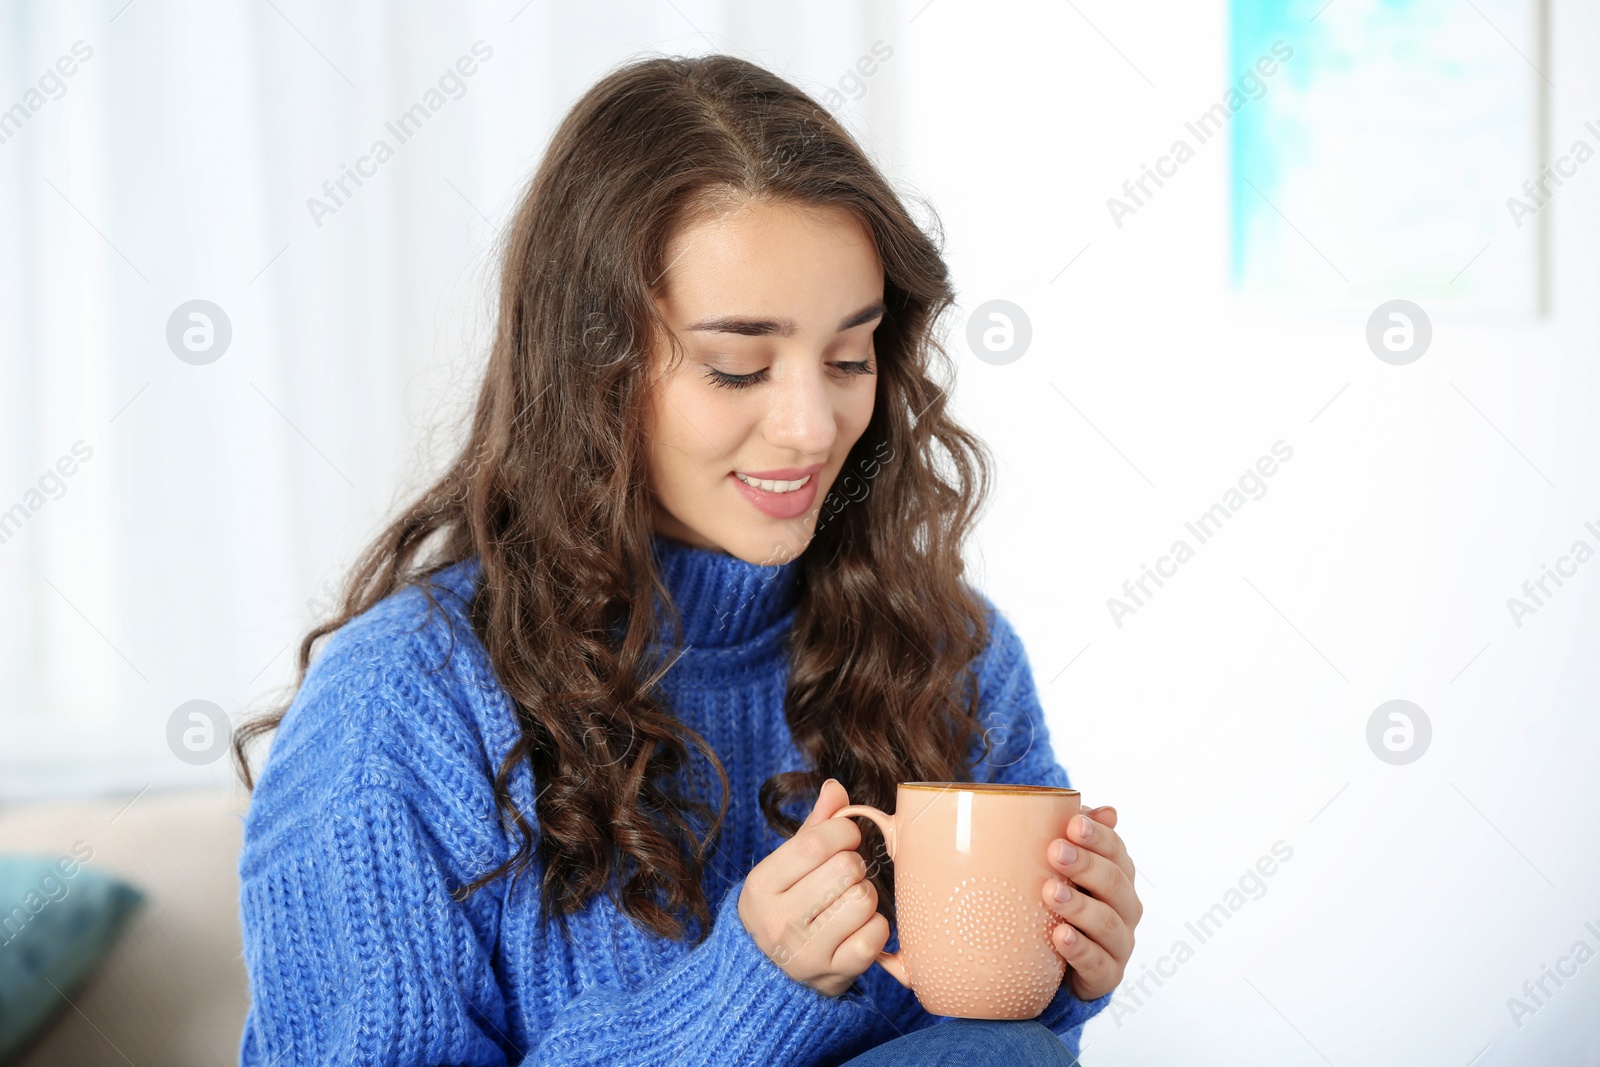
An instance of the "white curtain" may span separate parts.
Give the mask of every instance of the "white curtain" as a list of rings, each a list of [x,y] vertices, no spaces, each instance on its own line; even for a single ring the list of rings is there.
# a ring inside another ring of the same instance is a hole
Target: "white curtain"
[[[85,5],[35,3],[0,7],[0,191],[0,696],[0,798],[221,779],[229,763],[175,759],[167,729],[179,706],[206,700],[234,718],[292,678],[292,650],[352,555],[448,452],[482,360],[491,317],[494,242],[562,113],[604,72],[633,56],[728,51],[765,63],[820,94],[871,47],[877,15],[849,2],[799,6],[714,3],[401,5],[270,2],[177,5],[159,0]],[[842,113],[861,125],[889,96],[839,95]],[[179,732],[206,729],[183,712]]]

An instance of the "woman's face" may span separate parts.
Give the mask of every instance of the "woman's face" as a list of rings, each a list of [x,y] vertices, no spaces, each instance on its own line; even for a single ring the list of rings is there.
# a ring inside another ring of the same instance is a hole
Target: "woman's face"
[[[814,532],[822,501],[873,413],[877,379],[872,333],[883,317],[883,269],[874,243],[864,228],[843,210],[747,203],[708,221],[684,228],[668,246],[666,271],[657,289],[656,304],[684,348],[684,359],[668,370],[669,347],[658,342],[654,354],[654,397],[650,420],[650,475],[657,532],[691,545],[719,549],[753,564],[780,564],[800,555]]]

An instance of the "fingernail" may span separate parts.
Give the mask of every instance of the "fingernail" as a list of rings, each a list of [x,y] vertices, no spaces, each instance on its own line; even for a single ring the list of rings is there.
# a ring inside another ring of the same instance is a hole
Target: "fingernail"
[[[1064,866],[1073,862],[1076,858],[1076,851],[1065,840],[1058,840],[1054,847],[1055,861]]]
[[[1067,883],[1061,881],[1057,881],[1053,894],[1058,903],[1065,903],[1071,898],[1071,890]]]
[[[1085,840],[1091,839],[1093,835],[1092,822],[1087,815],[1080,815],[1080,836]]]

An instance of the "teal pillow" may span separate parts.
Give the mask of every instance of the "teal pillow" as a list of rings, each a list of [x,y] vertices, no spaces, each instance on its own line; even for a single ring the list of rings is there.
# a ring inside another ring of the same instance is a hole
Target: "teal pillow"
[[[98,967],[118,937],[128,917],[145,898],[140,890],[88,868],[70,856],[0,856],[0,1065],[7,1062],[69,1005],[67,1000]]]

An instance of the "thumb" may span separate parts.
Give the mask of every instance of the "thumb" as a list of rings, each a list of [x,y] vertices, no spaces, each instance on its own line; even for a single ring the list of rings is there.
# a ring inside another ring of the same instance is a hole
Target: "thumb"
[[[836,812],[849,804],[848,791],[835,779],[830,777],[821,786],[817,800],[802,826],[808,826],[831,818]]]

